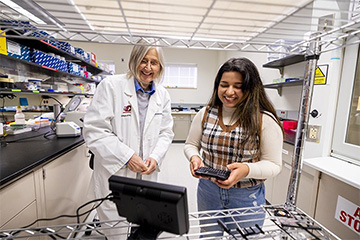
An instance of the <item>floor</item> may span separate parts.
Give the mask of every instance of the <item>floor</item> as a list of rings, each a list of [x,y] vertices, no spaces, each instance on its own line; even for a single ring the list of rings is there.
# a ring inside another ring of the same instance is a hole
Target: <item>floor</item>
[[[158,181],[162,183],[176,185],[181,186],[185,186],[187,189],[188,206],[189,212],[197,212],[197,204],[196,193],[198,180],[191,175],[189,167],[189,162],[185,156],[183,151],[184,147],[184,143],[173,143],[170,147],[163,162],[161,166],[161,171],[158,177]],[[86,239],[103,239],[101,235],[93,231],[91,235]],[[90,215],[86,221],[87,222],[92,222],[96,214],[94,210]],[[160,236],[165,237],[169,234],[164,233]],[[76,237],[82,238],[82,232]]]
[[[189,167],[189,162],[185,156],[183,151],[184,147],[184,143],[173,143],[170,147],[162,164],[161,169],[158,180],[162,183],[171,184],[181,186],[185,186],[187,189],[188,204],[189,208],[189,212],[197,212],[197,204],[196,193],[198,180],[191,175]]]

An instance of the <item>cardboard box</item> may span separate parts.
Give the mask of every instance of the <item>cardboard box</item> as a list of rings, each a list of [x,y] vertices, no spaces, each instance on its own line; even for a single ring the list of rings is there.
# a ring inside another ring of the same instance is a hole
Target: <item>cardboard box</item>
[[[292,53],[290,51],[292,50],[291,45],[293,45],[298,43],[301,41],[279,39],[272,44],[268,45],[268,49],[269,53],[267,55],[267,62],[269,62],[283,58],[288,56]]]

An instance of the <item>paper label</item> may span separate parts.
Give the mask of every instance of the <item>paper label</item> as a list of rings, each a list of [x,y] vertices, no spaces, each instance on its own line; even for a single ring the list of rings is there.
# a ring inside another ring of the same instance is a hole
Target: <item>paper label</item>
[[[338,196],[337,205],[336,207],[335,218],[336,219],[346,226],[359,235],[360,235],[360,206],[355,204],[340,196]]]

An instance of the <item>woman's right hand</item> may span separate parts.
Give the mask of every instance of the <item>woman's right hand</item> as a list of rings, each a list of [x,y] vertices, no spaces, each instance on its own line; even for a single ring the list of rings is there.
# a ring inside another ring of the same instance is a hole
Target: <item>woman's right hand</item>
[[[136,172],[143,172],[147,170],[148,168],[145,164],[143,160],[135,153],[134,153],[130,159],[127,164],[127,166],[131,171]]]
[[[204,166],[204,164],[200,157],[195,155],[191,157],[190,162],[190,167],[191,173],[194,177],[198,178],[202,178],[202,177],[195,175],[195,171],[199,168]]]

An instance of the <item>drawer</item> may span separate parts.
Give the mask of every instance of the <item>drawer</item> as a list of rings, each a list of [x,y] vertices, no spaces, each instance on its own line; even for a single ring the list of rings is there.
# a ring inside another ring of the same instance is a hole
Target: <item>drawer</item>
[[[4,225],[0,227],[2,229],[13,229],[20,228],[27,225],[32,223],[33,222],[37,219],[37,211],[36,202],[34,201],[28,206],[20,212]],[[34,227],[38,226],[38,224],[35,224],[31,226]],[[22,236],[20,235],[22,234],[18,235],[16,236],[18,237]]]
[[[191,121],[191,115],[185,114],[176,114],[178,115],[173,115],[174,122],[175,121]]]
[[[33,202],[35,201],[35,194],[34,177],[33,173],[31,173],[0,190],[0,226],[4,225],[7,222],[12,218],[19,213]]]

